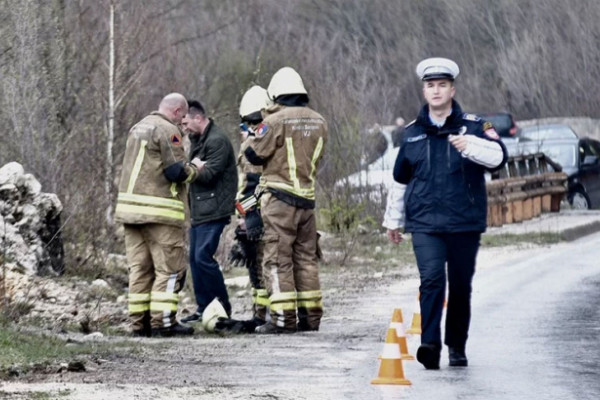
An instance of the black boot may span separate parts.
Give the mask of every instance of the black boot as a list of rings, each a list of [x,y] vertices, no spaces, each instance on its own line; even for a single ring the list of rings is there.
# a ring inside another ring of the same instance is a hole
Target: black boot
[[[284,334],[295,333],[297,329],[290,328],[286,328],[275,326],[269,322],[257,327],[256,326],[255,333],[260,334]]]
[[[193,327],[182,325],[178,323],[170,327],[154,328],[152,330],[152,337],[163,337],[182,336],[186,336],[193,335],[194,331]]]
[[[464,347],[449,347],[449,366],[464,367],[468,366],[468,360],[466,356]]]
[[[422,364],[423,364],[426,369],[435,370],[439,369],[441,346],[436,344],[428,344],[426,343],[421,345],[417,351],[416,356],[417,360]]]

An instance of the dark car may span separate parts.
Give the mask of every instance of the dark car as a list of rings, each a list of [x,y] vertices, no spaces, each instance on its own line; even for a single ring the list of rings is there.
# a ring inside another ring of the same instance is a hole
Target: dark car
[[[491,123],[494,127],[496,131],[501,138],[512,138],[516,137],[520,130],[517,126],[514,119],[510,113],[504,112],[495,112],[493,113],[477,113],[476,115],[482,119]]]
[[[523,142],[519,143],[519,152],[523,154],[542,152],[554,161],[561,165],[562,171],[568,174],[568,190],[567,199],[574,209],[582,209],[600,208],[600,141],[589,138],[566,138],[562,139]]]
[[[577,138],[578,136],[569,125],[561,124],[544,124],[540,125],[533,125],[522,128],[518,135],[521,140],[532,140],[539,141],[569,138]]]

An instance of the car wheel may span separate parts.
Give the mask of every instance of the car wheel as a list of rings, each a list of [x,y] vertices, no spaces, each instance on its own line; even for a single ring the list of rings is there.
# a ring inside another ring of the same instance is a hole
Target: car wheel
[[[590,202],[589,198],[585,192],[581,189],[577,189],[572,192],[570,196],[569,201],[573,209],[579,209],[586,210],[590,209]]]

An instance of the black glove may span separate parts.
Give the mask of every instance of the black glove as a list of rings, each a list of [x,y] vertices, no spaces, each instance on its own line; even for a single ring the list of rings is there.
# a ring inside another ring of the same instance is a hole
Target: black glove
[[[264,228],[260,212],[257,208],[252,208],[246,212],[245,219],[246,232],[248,240],[253,241],[258,241],[261,239],[264,232]]]
[[[245,266],[247,257],[246,252],[243,245],[239,240],[235,240],[235,241],[230,250],[228,257],[228,263],[234,267],[240,267]]]

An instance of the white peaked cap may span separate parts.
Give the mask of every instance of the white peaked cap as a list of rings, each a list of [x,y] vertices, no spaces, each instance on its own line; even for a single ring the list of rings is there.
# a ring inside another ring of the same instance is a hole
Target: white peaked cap
[[[426,81],[436,79],[446,79],[453,80],[458,76],[460,71],[458,65],[452,60],[445,58],[429,58],[421,61],[416,68],[416,72],[421,80]]]

